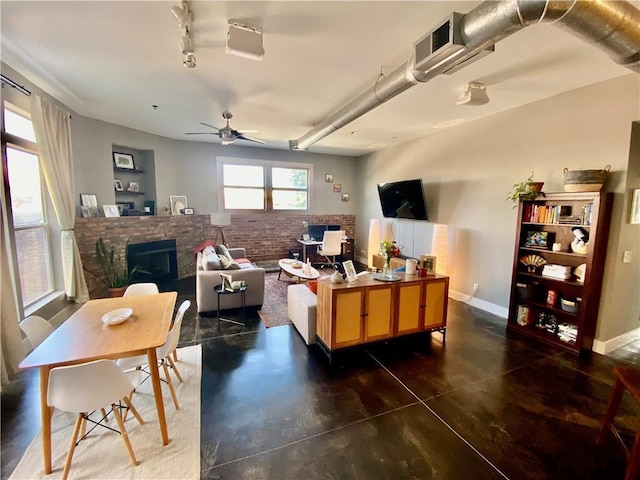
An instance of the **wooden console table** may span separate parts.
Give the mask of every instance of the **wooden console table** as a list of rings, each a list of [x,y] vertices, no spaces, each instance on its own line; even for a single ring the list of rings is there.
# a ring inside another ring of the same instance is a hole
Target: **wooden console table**
[[[401,279],[394,282],[385,282],[376,280],[370,275],[360,276],[355,283],[332,284],[327,278],[318,281],[317,324],[317,333],[319,344],[331,359],[331,354],[337,350],[405,335],[439,330],[445,336],[448,299],[449,277],[440,275],[430,275],[423,277],[398,273]]]

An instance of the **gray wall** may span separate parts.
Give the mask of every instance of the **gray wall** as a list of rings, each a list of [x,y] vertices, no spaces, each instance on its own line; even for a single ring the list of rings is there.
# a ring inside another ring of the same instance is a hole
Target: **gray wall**
[[[630,161],[634,162],[635,188],[638,188],[638,152],[630,157],[631,123],[640,119],[640,83],[638,75],[628,75],[445,130],[359,159],[360,184],[362,201],[358,203],[357,237],[364,238],[368,235],[368,218],[382,218],[375,183],[422,177],[431,221],[454,226],[456,238],[449,271],[452,290],[462,295],[470,294],[474,283],[479,283],[478,299],[493,306],[493,310],[501,314],[508,306],[517,212],[505,199],[513,184],[525,180],[532,170],[536,181],[545,181],[544,191],[563,191],[563,169],[599,169],[611,164],[611,172],[604,189],[615,192],[614,211],[604,283],[604,294],[596,338],[605,341],[638,327],[639,311],[640,225],[628,225],[628,205],[630,193],[627,176]],[[431,225],[423,222],[399,221],[394,226],[396,240],[418,254],[430,251]],[[632,264],[621,264],[622,254],[626,249],[633,252]]]

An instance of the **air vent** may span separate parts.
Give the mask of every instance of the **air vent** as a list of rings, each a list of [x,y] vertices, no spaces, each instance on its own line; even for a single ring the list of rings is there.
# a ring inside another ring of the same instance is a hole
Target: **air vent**
[[[459,32],[459,26],[463,16],[461,13],[453,12],[433,29],[414,43],[414,69],[420,71],[427,71],[447,58],[465,47]]]

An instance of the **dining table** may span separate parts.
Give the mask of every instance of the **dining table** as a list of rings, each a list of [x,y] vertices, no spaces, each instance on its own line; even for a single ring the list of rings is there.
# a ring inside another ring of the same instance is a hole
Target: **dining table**
[[[178,292],[168,292],[158,294],[98,299],[90,300],[83,305],[27,356],[18,366],[22,369],[39,368],[39,373],[44,471],[46,475],[52,472],[51,457],[51,420],[52,412],[47,402],[47,392],[50,371],[55,367],[78,364],[101,359],[114,359],[146,354],[150,365],[157,365],[156,349],[165,343],[171,324]],[[151,367],[150,372],[163,445],[168,445],[169,440],[158,368]],[[115,310],[129,307],[132,311],[131,315],[119,324],[109,324],[102,320],[112,318],[109,314]]]

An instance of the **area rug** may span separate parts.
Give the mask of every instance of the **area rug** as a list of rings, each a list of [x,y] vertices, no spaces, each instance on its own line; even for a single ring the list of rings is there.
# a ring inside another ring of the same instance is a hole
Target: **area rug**
[[[287,308],[287,290],[288,286],[296,283],[284,274],[281,276],[281,280],[278,280],[278,273],[265,273],[265,295],[262,308],[258,313],[262,321],[267,328],[285,325],[292,325],[288,317]]]
[[[141,426],[132,415],[128,415],[125,425],[139,465],[132,466],[122,440],[118,434],[101,427],[96,428],[76,447],[69,475],[71,479],[200,479],[200,439],[201,345],[178,348],[178,368],[184,379],[184,384],[173,378],[180,407],[179,411],[175,409],[167,385],[163,383],[164,403],[170,441],[166,447],[162,445],[151,381],[147,380],[137,389],[132,402],[146,422]],[[52,423],[52,459],[53,473],[44,476],[41,433],[38,433],[9,479],[44,479],[51,480],[61,478],[75,419],[73,414],[55,411]],[[108,424],[115,424],[114,418]]]

